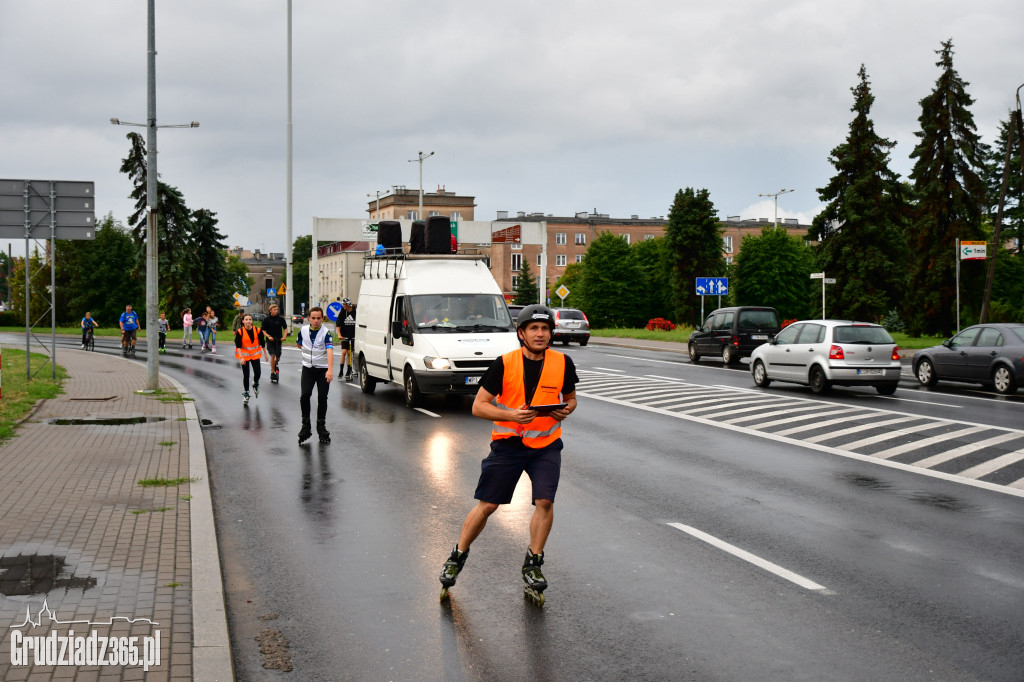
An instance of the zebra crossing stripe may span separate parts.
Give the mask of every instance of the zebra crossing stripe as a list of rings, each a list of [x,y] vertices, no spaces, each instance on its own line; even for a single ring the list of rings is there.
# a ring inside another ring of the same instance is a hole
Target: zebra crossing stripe
[[[933,445],[943,443],[951,439],[978,433],[989,429],[984,426],[975,426],[947,432],[919,440],[888,448],[884,451],[879,453],[874,454],[881,458],[890,459],[899,455]]]
[[[1016,433],[1003,434],[983,440],[970,443],[924,459],[914,462],[915,466],[931,467],[951,460],[963,455],[972,453],[980,449],[1004,443],[1012,440],[1024,438],[1024,434]]]

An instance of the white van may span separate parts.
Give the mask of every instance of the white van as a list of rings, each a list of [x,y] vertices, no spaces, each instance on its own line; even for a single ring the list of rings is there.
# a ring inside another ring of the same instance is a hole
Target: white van
[[[399,254],[366,257],[358,298],[355,354],[360,385],[363,393],[373,393],[378,381],[403,383],[407,406],[416,407],[424,394],[455,393],[475,393],[482,375],[497,356],[520,347],[516,329],[499,287],[488,268],[484,255],[455,255]]]

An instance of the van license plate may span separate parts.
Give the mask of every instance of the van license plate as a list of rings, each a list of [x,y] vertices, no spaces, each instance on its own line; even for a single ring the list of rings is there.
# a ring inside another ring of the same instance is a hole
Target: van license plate
[[[767,335],[763,334],[755,334],[751,335],[751,340],[766,340],[768,339]]]
[[[465,379],[465,385],[475,385],[479,384],[480,376],[466,376]]]
[[[858,375],[883,375],[883,369],[858,369]]]

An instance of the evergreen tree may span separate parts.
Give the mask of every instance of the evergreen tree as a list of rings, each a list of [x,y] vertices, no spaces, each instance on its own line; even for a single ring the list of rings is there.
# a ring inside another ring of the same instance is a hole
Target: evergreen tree
[[[951,335],[957,326],[955,316],[956,284],[956,240],[984,240],[986,236],[982,226],[982,213],[986,205],[985,186],[979,173],[986,151],[979,137],[969,107],[974,101],[966,91],[967,84],[954,69],[952,39],[943,43],[938,63],[941,73],[931,94],[922,99],[921,130],[914,134],[920,139],[910,157],[916,160],[910,176],[914,183],[915,206],[909,231],[909,245],[915,256],[910,263],[910,284],[905,301],[909,332],[916,335],[924,333]],[[974,292],[972,300],[981,298],[984,275],[983,264],[969,263],[975,267],[962,269],[961,287],[964,292]]]
[[[902,299],[907,261],[906,230],[907,207],[898,178],[888,167],[889,151],[896,144],[876,134],[870,112],[874,99],[863,64],[858,73],[859,82],[853,89],[854,103],[851,109],[855,113],[846,141],[832,150],[830,160],[837,172],[825,187],[818,189],[820,199],[828,204],[813,220],[809,236],[820,241],[817,251],[817,267],[838,282],[829,289],[829,315],[836,318],[875,321]]]
[[[774,307],[784,319],[807,319],[815,308],[820,315],[820,296],[815,298],[811,282],[820,287],[821,281],[810,280],[809,276],[813,269],[813,252],[800,238],[789,235],[783,227],[765,226],[760,236],[746,236],[742,241],[734,265],[734,279],[729,283],[735,305],[764,305]]]
[[[528,305],[537,303],[539,298],[539,290],[536,280],[533,276],[527,259],[523,258],[515,289],[513,303],[519,305]]]
[[[582,275],[580,280],[581,296],[585,303],[582,307],[593,327],[634,327],[639,325],[641,315],[635,302],[642,285],[642,277],[630,256],[630,248],[624,237],[606,231],[592,242],[582,263]]]
[[[183,305],[203,308],[208,304],[220,313],[233,307],[234,301],[235,282],[231,281],[227,268],[226,245],[221,241],[225,236],[218,231],[216,214],[206,209],[199,209],[192,214],[194,254],[197,265],[191,302]]]
[[[1021,163],[1021,140],[1015,139],[1011,151],[1008,182],[1003,211],[1001,241],[1008,242],[1016,240],[1016,245],[1011,249],[1017,254],[1024,252],[1024,180]],[[1000,121],[997,139],[986,158],[983,174],[988,194],[987,210],[990,220],[994,221],[997,211],[1006,159],[1006,151],[1010,128],[1016,115],[1013,111],[1009,121]]]
[[[725,270],[725,262],[722,249],[722,234],[716,210],[706,189],[696,191],[689,187],[676,193],[670,212],[666,232],[666,239],[673,263],[673,290],[675,302],[675,318],[678,323],[694,325],[700,310],[700,303],[695,287],[695,278],[721,276]]]

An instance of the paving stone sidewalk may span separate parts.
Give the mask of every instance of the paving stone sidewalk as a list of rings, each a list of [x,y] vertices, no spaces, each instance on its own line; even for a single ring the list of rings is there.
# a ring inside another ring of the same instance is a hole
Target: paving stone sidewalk
[[[157,394],[145,394],[146,362],[59,347],[57,361],[68,373],[62,396],[42,402],[18,428],[16,436],[0,446],[0,680],[231,680],[231,665],[202,436],[194,404],[182,398],[185,388],[164,374]],[[148,644],[149,667],[116,657],[131,641],[117,639],[113,664],[88,665],[89,634],[110,638],[135,637],[140,657]],[[46,635],[59,647],[62,639],[72,644],[68,665],[41,665],[32,646],[47,645]],[[144,486],[138,482],[149,478],[180,484]]]

